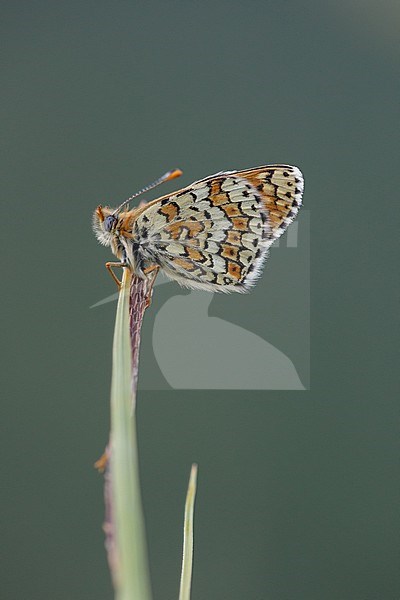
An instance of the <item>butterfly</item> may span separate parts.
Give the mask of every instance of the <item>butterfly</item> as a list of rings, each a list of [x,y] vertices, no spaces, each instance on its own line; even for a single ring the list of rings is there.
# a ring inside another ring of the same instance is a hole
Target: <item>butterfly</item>
[[[220,292],[246,292],[255,284],[261,272],[270,247],[286,230],[297,214],[301,205],[304,186],[303,174],[297,167],[281,164],[264,166],[238,171],[223,171],[195,182],[184,188],[129,210],[129,203],[140,194],[183,173],[178,169],[167,173],[126,200],[116,209],[98,206],[93,217],[93,226],[98,242],[110,247],[120,262],[108,262],[106,266],[115,280],[119,283],[112,267],[128,267],[135,275],[144,279],[160,270],[168,277],[185,287]]]

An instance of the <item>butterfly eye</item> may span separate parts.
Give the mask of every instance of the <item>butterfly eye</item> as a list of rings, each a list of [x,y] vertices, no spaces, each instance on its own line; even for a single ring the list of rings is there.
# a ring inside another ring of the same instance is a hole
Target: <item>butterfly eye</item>
[[[111,232],[114,228],[117,222],[117,218],[113,215],[108,215],[104,221],[104,228],[107,232]]]

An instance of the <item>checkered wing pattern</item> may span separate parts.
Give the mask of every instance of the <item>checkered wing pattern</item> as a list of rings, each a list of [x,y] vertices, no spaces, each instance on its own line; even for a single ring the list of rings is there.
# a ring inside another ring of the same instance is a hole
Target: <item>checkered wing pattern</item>
[[[271,165],[243,171],[223,172],[196,182],[182,190],[149,203],[136,218],[133,232],[141,251],[142,257],[150,263],[159,265],[166,275],[187,287],[226,292],[236,291],[241,292],[247,291],[256,281],[260,273],[270,245],[283,233],[295,217],[301,204],[303,188],[303,177],[298,168],[286,165]]]

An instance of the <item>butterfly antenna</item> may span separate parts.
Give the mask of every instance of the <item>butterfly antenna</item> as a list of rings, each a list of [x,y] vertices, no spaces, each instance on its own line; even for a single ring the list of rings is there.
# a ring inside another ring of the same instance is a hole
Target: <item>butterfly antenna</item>
[[[182,171],[179,169],[176,169],[169,171],[160,177],[150,184],[146,186],[136,193],[124,201],[112,214],[114,215],[120,212],[123,207],[128,204],[134,199],[145,192],[146,192],[165,182],[176,178],[182,175]]]

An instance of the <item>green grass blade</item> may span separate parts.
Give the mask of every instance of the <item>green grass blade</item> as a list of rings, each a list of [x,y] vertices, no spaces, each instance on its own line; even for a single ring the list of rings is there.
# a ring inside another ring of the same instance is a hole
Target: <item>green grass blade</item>
[[[190,595],[192,575],[193,557],[193,532],[194,506],[196,493],[197,473],[197,465],[193,463],[191,470],[187,494],[185,506],[184,525],[184,532],[183,555],[181,576],[180,587],[179,600],[190,600]]]
[[[111,452],[110,465],[112,513],[116,545],[116,568],[113,577],[116,589],[115,594],[116,600],[150,600],[151,596],[143,515],[140,490],[135,415],[133,409],[131,348],[129,322],[129,298],[130,276],[128,270],[124,268],[123,284],[119,295],[114,335],[111,395]]]

